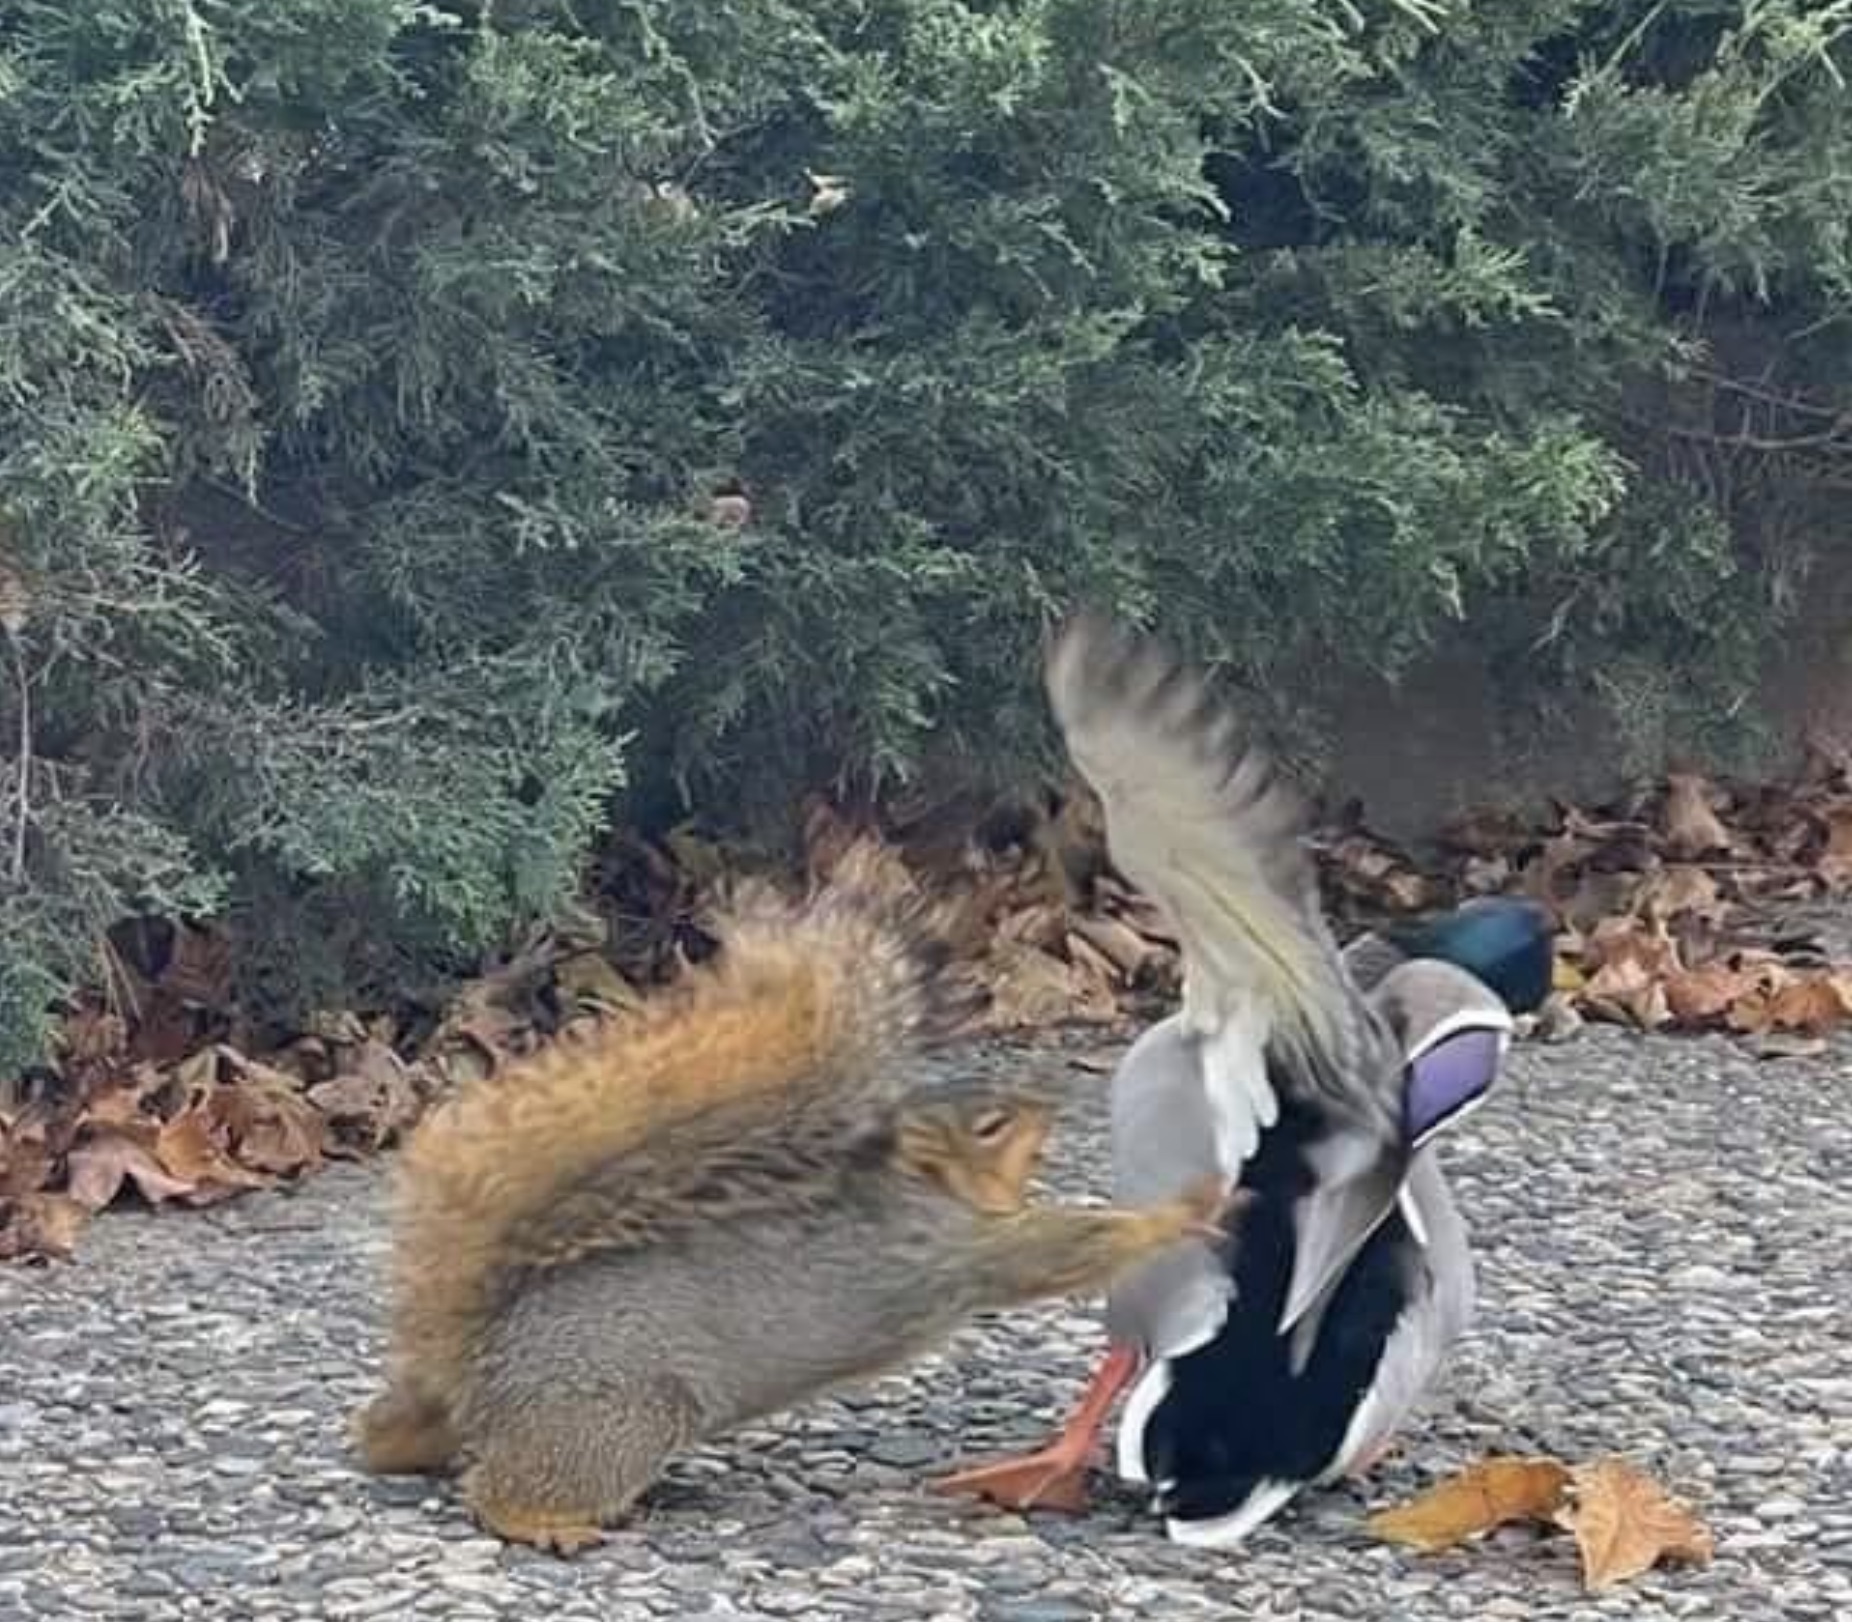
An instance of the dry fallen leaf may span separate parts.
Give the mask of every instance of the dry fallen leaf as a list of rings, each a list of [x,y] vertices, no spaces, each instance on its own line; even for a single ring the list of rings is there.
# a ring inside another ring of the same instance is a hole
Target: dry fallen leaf
[[[1551,985],[1553,992],[1580,992],[1586,988],[1587,977],[1573,959],[1557,953],[1552,960]]]
[[[1664,1559],[1703,1563],[1713,1555],[1713,1537],[1702,1521],[1626,1460],[1611,1457],[1572,1467],[1550,1458],[1492,1458],[1480,1461],[1405,1504],[1372,1515],[1366,1526],[1375,1536],[1425,1552],[1445,1550],[1503,1524],[1525,1521],[1572,1531],[1579,1548],[1586,1590],[1597,1593],[1640,1575]]]
[[[85,1004],[78,1007],[57,1029],[53,1045],[61,1065],[66,1068],[96,1066],[108,1068],[120,1063],[128,1048],[128,1026],[121,1017],[100,1006]]]
[[[1549,996],[1534,1016],[1520,1016],[1518,1023],[1520,1034],[1527,1038],[1549,1043],[1560,1043],[1574,1039],[1586,1022],[1572,1002],[1558,991]]]
[[[642,1002],[641,994],[611,964],[600,951],[587,951],[563,958],[555,967],[555,983],[562,994],[576,1004],[619,1010],[635,1009]]]
[[[323,1117],[284,1074],[247,1060],[247,1068],[234,1084],[220,1085],[205,1100],[236,1161],[256,1172],[289,1177],[320,1165],[327,1128]]]
[[[339,1074],[308,1089],[307,1098],[326,1118],[330,1131],[326,1148],[329,1153],[351,1153],[353,1149],[376,1150],[397,1136],[415,1121],[421,1110],[424,1095],[409,1069],[387,1044],[370,1039],[349,1059],[347,1067]]]
[[[1693,969],[1675,971],[1664,980],[1666,1004],[1671,1017],[1682,1025],[1696,1027],[1723,1018],[1734,1005],[1755,993],[1760,983],[1760,977],[1752,971],[1722,962],[1712,962]]]
[[[1665,983],[1646,962],[1638,959],[1623,958],[1604,965],[1583,987],[1581,997],[1584,1005],[1618,1023],[1632,1023],[1645,1030],[1655,1030],[1671,1019]]]
[[[1509,808],[1481,806],[1456,815],[1444,824],[1438,837],[1443,846],[1475,858],[1505,858],[1536,842],[1536,834],[1522,816]]]
[[[162,1126],[154,1149],[159,1162],[169,1174],[187,1186],[190,1203],[206,1203],[232,1195],[242,1189],[265,1186],[271,1180],[241,1166],[218,1143],[210,1110],[196,1105],[186,1109]]]
[[[1098,888],[1110,900],[1114,913],[1142,936],[1174,954],[1178,945],[1174,928],[1154,904],[1136,893],[1117,894],[1117,887],[1102,883]]]
[[[43,1119],[28,1115],[10,1121],[0,1116],[0,1200],[32,1194],[43,1188],[50,1176],[57,1157],[49,1141],[47,1124]]]
[[[1833,806],[1823,813],[1822,819],[1826,828],[1826,841],[1818,862],[1818,871],[1829,889],[1837,890],[1852,885],[1852,802]]]
[[[99,1211],[111,1203],[125,1182],[131,1183],[147,1202],[154,1205],[195,1192],[193,1183],[167,1173],[149,1147],[119,1128],[95,1131],[68,1155],[68,1195],[88,1211]]]
[[[0,1198],[0,1261],[36,1257],[69,1258],[90,1211],[69,1195],[39,1192],[12,1198]]]
[[[1710,805],[1709,786],[1703,777],[1688,773],[1672,773],[1667,776],[1667,791],[1661,813],[1661,828],[1667,850],[1677,856],[1695,858],[1706,854],[1729,851],[1733,846],[1732,836]]]
[[[156,982],[160,988],[184,1000],[212,1007],[223,1007],[231,1001],[234,976],[230,941],[221,931],[200,929],[183,923],[175,928],[171,953]]]
[[[1779,991],[1772,1002],[1773,1023],[1778,1028],[1815,1036],[1825,1034],[1843,1024],[1852,1013],[1852,977],[1821,971],[1810,975]]]
[[[1765,969],[1756,987],[1733,1003],[1729,1011],[1730,1026],[1749,1035],[1764,1035],[1773,1031],[1789,1031],[1816,1037],[1836,1029],[1852,1016],[1852,977],[1843,973],[1821,972],[1798,974],[1778,969]]]
[[[1139,986],[1151,984],[1165,976],[1170,954],[1123,920],[1106,917],[1080,917],[1073,920],[1072,933],[1085,941],[1106,958],[1125,984]]]
[[[1050,903],[1033,903],[1011,909],[998,922],[995,932],[996,941],[1028,946],[1047,953],[1058,953],[1064,949],[1069,932],[1069,912],[1065,907]]]
[[[1755,1039],[1750,1045],[1751,1053],[1760,1060],[1809,1059],[1821,1056],[1829,1051],[1829,1043],[1823,1038],[1811,1038],[1778,1033],[1769,1033]]]
[[[304,1020],[304,1029],[307,1036],[325,1044],[345,1045],[365,1040],[367,1033],[365,1023],[357,1014],[350,1010],[317,1009],[310,1012]]]
[[[1338,840],[1327,852],[1336,880],[1345,892],[1393,912],[1415,912],[1430,906],[1436,898],[1432,881],[1403,856],[1366,832],[1356,832]]]
[[[1466,858],[1461,871],[1461,888],[1470,894],[1491,894],[1504,891],[1510,884],[1513,874],[1512,861],[1504,857],[1484,857],[1474,855]]]
[[[1719,917],[1728,910],[1721,898],[1721,888],[1717,879],[1701,866],[1677,862],[1647,877],[1636,896],[1635,907],[1643,916],[1661,923],[1690,913],[1709,920]]]
[[[1644,1573],[1665,1558],[1702,1564],[1711,1558],[1714,1546],[1710,1529],[1687,1508],[1668,1497],[1656,1483],[1622,1458],[1606,1458],[1573,1469],[1567,1500],[1555,1520],[1574,1534],[1581,1554],[1585,1588],[1597,1593]]]
[[[1117,1013],[1117,1002],[1107,986],[1051,953],[1020,941],[997,940],[989,957],[986,977],[994,994],[984,1024],[995,1031],[1041,1026],[1058,1021],[1110,1021]]]
[[[1585,1008],[1618,1022],[1632,1023],[1647,1031],[1659,1028],[1671,1019],[1665,986],[1667,978],[1681,970],[1676,942],[1659,926],[1626,916],[1603,918],[1586,941],[1586,956],[1597,966],[1578,994]]]
[[[1482,1460],[1404,1504],[1370,1516],[1367,1527],[1376,1537],[1428,1552],[1444,1549],[1513,1521],[1551,1521],[1559,1506],[1571,1473],[1563,1464],[1548,1458],[1495,1457]]]

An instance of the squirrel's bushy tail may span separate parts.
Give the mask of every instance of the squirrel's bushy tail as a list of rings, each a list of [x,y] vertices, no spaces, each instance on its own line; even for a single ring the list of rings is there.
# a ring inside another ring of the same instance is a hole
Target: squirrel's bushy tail
[[[825,883],[793,901],[760,882],[738,885],[716,911],[720,952],[643,1005],[459,1090],[425,1117],[402,1154],[398,1177],[393,1358],[400,1386],[426,1392],[454,1391],[473,1333],[493,1315],[502,1290],[525,1272],[641,1241],[676,1220],[698,1221],[809,1196],[816,1180],[793,1177],[796,1165],[828,1168],[890,1132],[913,1052],[958,1030],[982,999],[951,970],[948,909],[925,901],[896,857],[870,841],[850,848]]]

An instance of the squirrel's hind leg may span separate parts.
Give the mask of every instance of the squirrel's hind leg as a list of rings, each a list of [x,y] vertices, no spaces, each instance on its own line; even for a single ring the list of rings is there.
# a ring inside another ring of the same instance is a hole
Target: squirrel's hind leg
[[[682,1382],[666,1378],[630,1382],[587,1403],[582,1392],[525,1406],[470,1440],[462,1487],[467,1506],[486,1528],[504,1538],[566,1556],[602,1541],[604,1529],[622,1520],[656,1478],[666,1457],[696,1435],[696,1410]]]

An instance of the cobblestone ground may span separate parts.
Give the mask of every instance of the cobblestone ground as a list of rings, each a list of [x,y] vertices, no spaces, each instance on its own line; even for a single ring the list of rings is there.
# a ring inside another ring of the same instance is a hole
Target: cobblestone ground
[[[1099,1342],[1095,1304],[1032,1311],[975,1325],[942,1358],[677,1461],[644,1520],[573,1564],[505,1548],[475,1533],[444,1486],[364,1478],[345,1453],[344,1417],[372,1389],[380,1340],[383,1168],[343,1166],[293,1189],[202,1212],[115,1213],[93,1227],[74,1265],[0,1269],[0,1619],[113,1617],[571,1619],[776,1617],[1063,1622],[1106,1616],[1290,1618],[1852,1618],[1852,1067],[1845,1057],[1759,1062],[1721,1041],[1645,1040],[1593,1029],[1571,1043],[1519,1048],[1503,1093],[1447,1146],[1448,1165],[1476,1234],[1483,1304],[1476,1331],[1399,1451],[1363,1485],[1310,1496],[1231,1556],[1172,1548],[1136,1501],[1105,1485],[1091,1515],[1022,1518],[924,1495],[919,1477],[954,1460],[1035,1440],[1072,1397]],[[1600,1599],[1582,1596],[1567,1539],[1511,1530],[1466,1551],[1422,1558],[1369,1541],[1364,1512],[1492,1450],[1629,1455],[1693,1500],[1713,1522],[1720,1549],[1706,1570],[1666,1569]],[[1069,1047],[972,1053],[961,1062],[1064,1066],[1076,1098],[1051,1175],[1067,1191],[1104,1188],[1103,1077]]]

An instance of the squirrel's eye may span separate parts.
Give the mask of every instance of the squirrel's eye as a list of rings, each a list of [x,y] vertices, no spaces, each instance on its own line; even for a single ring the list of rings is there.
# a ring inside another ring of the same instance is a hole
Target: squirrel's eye
[[[1007,1112],[998,1110],[986,1113],[978,1118],[974,1124],[974,1132],[980,1139],[993,1140],[1003,1135],[1010,1125],[1011,1117]]]

